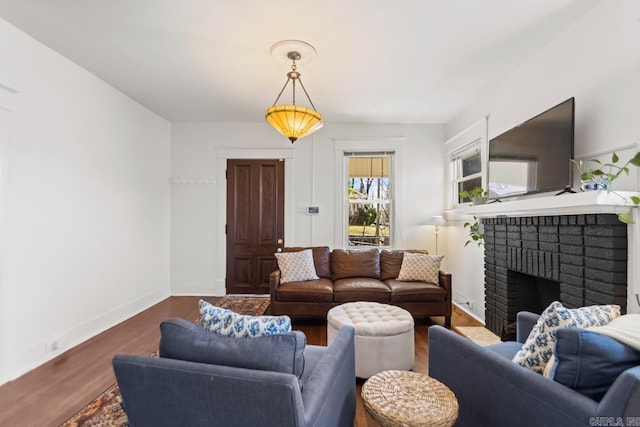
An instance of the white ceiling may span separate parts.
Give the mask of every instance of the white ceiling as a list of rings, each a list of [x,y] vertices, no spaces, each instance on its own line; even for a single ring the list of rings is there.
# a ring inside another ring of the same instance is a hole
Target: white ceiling
[[[277,41],[290,39],[305,40],[316,48],[319,56],[309,64],[299,67],[305,87],[325,122],[446,123],[594,6],[596,0],[328,0],[320,1],[258,0],[0,0],[0,17],[80,65],[148,108],[172,122],[255,122],[263,119],[266,108],[272,105],[285,80],[289,66],[270,56],[270,47]]]

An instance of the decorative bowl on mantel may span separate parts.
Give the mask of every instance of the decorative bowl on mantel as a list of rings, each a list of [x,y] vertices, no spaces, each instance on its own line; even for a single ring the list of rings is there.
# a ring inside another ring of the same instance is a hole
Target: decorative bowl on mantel
[[[486,196],[479,196],[475,197],[472,197],[472,205],[482,205],[486,203],[488,199],[488,197]]]
[[[612,189],[612,185],[611,180],[607,177],[601,176],[597,176],[590,179],[581,181],[581,187],[582,191],[591,191],[604,190],[609,191]]]

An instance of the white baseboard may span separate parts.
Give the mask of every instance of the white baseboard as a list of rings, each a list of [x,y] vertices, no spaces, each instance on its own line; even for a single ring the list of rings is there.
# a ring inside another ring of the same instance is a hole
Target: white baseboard
[[[159,289],[149,293],[86,321],[67,331],[60,331],[55,338],[59,345],[58,349],[54,351],[45,351],[45,344],[40,342],[32,345],[8,356],[7,361],[7,370],[0,379],[0,385],[17,378],[46,362],[59,356],[66,351],[156,304],[170,296],[168,289]]]
[[[459,304],[455,302],[453,302],[453,306],[454,305],[461,310],[471,317],[483,324],[485,324],[485,321],[472,312],[464,305]]]

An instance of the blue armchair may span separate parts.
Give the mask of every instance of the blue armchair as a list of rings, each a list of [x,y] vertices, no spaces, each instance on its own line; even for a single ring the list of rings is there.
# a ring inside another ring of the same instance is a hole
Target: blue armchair
[[[317,426],[336,427],[353,425],[355,414],[355,380],[354,329],[348,327],[342,328],[330,347],[307,345],[304,349],[303,370],[297,355],[294,362],[301,374],[256,369],[269,358],[281,366],[288,356],[274,347],[273,340],[267,347],[248,349],[257,338],[236,339],[225,336],[224,347],[209,341],[208,331],[199,331],[197,326],[182,320],[171,319],[169,323],[163,321],[163,339],[160,346],[160,357],[129,355],[117,355],[113,360],[113,365],[122,394],[124,407],[132,427],[227,426]],[[201,363],[208,349],[216,347],[221,358],[237,364],[232,351],[242,351],[244,358],[254,365],[252,369],[221,364]],[[196,343],[196,350],[189,350],[199,362],[163,357],[163,353],[178,353],[184,350],[184,342],[179,341],[183,337]],[[178,341],[166,342],[164,328],[182,328]],[[281,336],[275,340],[288,339]]]
[[[447,385],[456,395],[459,402],[459,415],[455,426],[519,426],[523,427],[558,426],[622,425],[618,424],[602,424],[609,421],[614,423],[620,420],[627,426],[627,417],[635,417],[633,422],[640,422],[640,365],[623,371],[598,402],[565,386],[512,362],[512,358],[527,338],[538,317],[534,313],[520,312],[517,318],[517,342],[508,342],[486,347],[480,346],[454,332],[439,326],[431,326],[428,333],[429,347],[429,375]]]

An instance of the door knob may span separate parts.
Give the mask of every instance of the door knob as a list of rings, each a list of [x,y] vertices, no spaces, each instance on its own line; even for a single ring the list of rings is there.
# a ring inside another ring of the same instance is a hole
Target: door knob
[[[281,238],[277,240],[277,244],[282,244],[283,242],[283,238],[282,240]]]
[[[282,252],[282,248],[277,248],[277,252]]]

